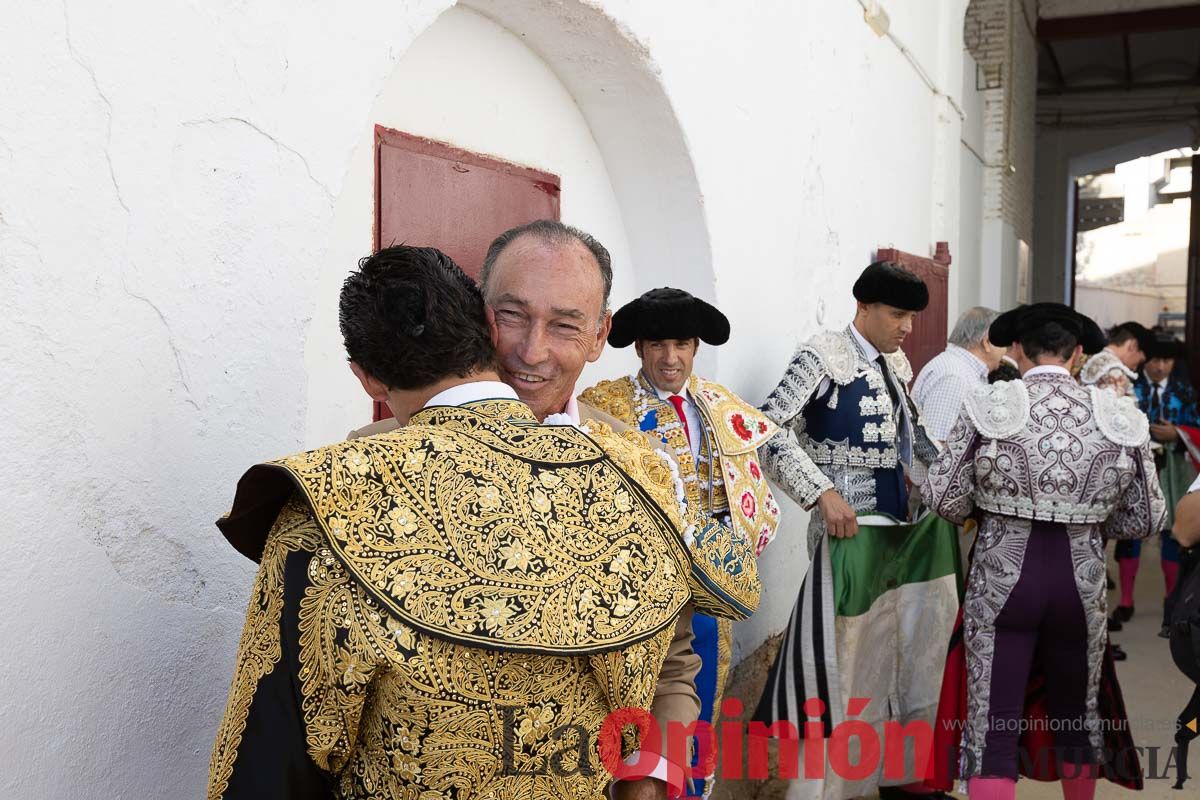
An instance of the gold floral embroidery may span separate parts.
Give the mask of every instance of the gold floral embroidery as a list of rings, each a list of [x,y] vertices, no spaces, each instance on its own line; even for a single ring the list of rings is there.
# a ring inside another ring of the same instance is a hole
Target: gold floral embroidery
[[[601,795],[609,776],[599,761],[598,736],[606,715],[623,706],[648,709],[673,631],[668,629],[629,647],[590,656],[550,656],[500,652],[453,644],[420,633],[389,615],[339,563],[328,547],[317,548],[307,573],[310,581],[300,605],[300,673],[305,726],[310,755],[336,776],[339,797],[379,800],[418,800],[444,796],[590,800]]]
[[[240,642],[227,706],[217,734],[210,765],[208,795],[209,800],[219,800],[227,789],[249,714],[255,691],[260,680],[272,671],[281,658],[280,622],[283,606],[283,571],[287,553],[300,549],[310,549],[315,546],[319,533],[302,503],[292,499],[281,511],[268,538],[252,593]]]
[[[670,475],[644,441],[634,448],[609,432],[590,437],[571,427],[540,426],[522,403],[494,401],[460,408],[438,407],[418,413],[404,429],[295,456],[276,463],[291,474],[328,532],[330,550],[343,567],[380,593],[376,599],[392,614],[408,624],[470,644],[555,653],[599,651],[650,635],[670,625],[687,599],[687,587],[676,577],[689,565],[680,521],[661,508],[673,504]],[[595,602],[580,602],[585,591]]]

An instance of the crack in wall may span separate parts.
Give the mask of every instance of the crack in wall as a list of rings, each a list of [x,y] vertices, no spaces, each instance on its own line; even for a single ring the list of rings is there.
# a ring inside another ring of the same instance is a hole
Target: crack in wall
[[[186,377],[181,354],[175,342],[175,338],[169,322],[160,308],[149,297],[136,293],[130,289],[123,274],[121,280],[123,290],[130,297],[146,304],[154,311],[165,329],[167,343],[173,355],[180,383],[185,391],[184,400],[197,411],[201,410],[194,398]]]
[[[331,205],[336,199],[332,191],[323,182],[316,178],[306,157],[296,149],[280,141],[268,132],[249,120],[239,117],[225,117],[214,119],[210,118],[191,120],[184,122],[184,126],[217,125],[235,123],[246,127],[270,141],[279,150],[284,151],[296,157],[303,166],[310,181],[322,191]]]
[[[127,217],[131,215],[130,209],[123,197],[116,175],[110,152],[112,139],[113,106],[101,88],[94,70],[91,66],[77,50],[71,37],[71,28],[67,0],[63,0],[62,5],[65,29],[64,34],[66,46],[73,60],[87,73],[96,92],[106,108],[106,138],[103,150],[113,188],[118,202],[125,212]]]

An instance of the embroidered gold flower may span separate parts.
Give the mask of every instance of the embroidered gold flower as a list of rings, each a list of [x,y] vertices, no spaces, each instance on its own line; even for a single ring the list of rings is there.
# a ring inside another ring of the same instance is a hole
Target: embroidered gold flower
[[[609,566],[609,571],[622,575],[628,574],[630,565],[631,553],[626,549],[621,549],[614,557]]]
[[[613,499],[615,506],[619,512],[626,513],[630,511],[633,506],[632,499],[626,490],[622,489],[615,492]]]
[[[399,745],[404,751],[411,753],[416,753],[418,748],[419,741],[409,725],[400,722],[396,727],[393,736],[395,743]]]
[[[531,496],[531,504],[534,509],[540,513],[547,513],[551,508],[551,502],[544,492],[539,489],[534,489]]]
[[[548,489],[554,489],[562,483],[562,478],[558,475],[552,472],[542,472],[539,476],[539,482]]]
[[[394,618],[388,617],[386,627],[390,636],[392,637],[398,646],[407,650],[412,650],[415,646],[415,637],[412,629],[398,622]]]
[[[479,612],[484,626],[490,631],[504,628],[511,618],[514,611],[502,597],[481,601]]]
[[[578,611],[581,617],[585,615],[596,607],[595,596],[592,588],[585,588],[580,594],[578,600]]]
[[[552,703],[540,707],[536,706],[528,710],[518,726],[517,734],[525,743],[531,743],[535,740],[544,738],[553,729],[555,716]]]
[[[346,454],[345,466],[351,472],[361,476],[369,473],[371,468],[369,456],[357,450],[348,450]]]
[[[426,460],[426,451],[417,448],[406,453],[404,460],[404,468],[409,471],[417,472],[422,469]]]
[[[521,542],[516,541],[511,544],[500,547],[499,552],[505,558],[504,569],[511,569],[516,568],[524,571],[528,570],[531,559],[530,553]]]
[[[344,648],[339,648],[335,668],[341,679],[342,684],[348,689],[352,689],[359,685],[364,685],[370,680],[370,672],[368,666],[359,655]]]
[[[340,541],[345,541],[348,537],[348,528],[349,524],[347,520],[339,517],[331,517],[328,521],[329,532],[333,538]]]
[[[479,504],[482,508],[490,510],[496,508],[500,505],[501,499],[501,495],[499,490],[496,486],[491,485],[483,487],[479,492],[478,497]]]
[[[392,765],[394,770],[401,779],[408,781],[413,781],[421,774],[421,769],[419,761],[415,758],[404,753],[393,753],[392,758]]]
[[[613,606],[613,615],[619,617],[626,616],[634,610],[639,605],[635,598],[627,596],[621,596]]]
[[[416,572],[413,570],[407,570],[395,576],[392,581],[391,586],[392,593],[400,597],[405,596],[416,587]]]
[[[397,535],[405,535],[411,533],[417,529],[417,524],[414,516],[410,509],[404,506],[398,505],[390,509],[387,514],[387,518],[393,531]]]

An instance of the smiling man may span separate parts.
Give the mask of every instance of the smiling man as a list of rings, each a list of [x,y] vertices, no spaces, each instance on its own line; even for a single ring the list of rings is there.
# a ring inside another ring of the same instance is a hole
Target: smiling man
[[[634,344],[642,366],[638,374],[602,383],[581,393],[580,400],[661,441],[677,462],[690,511],[732,528],[744,541],[756,543],[757,555],[774,536],[780,513],[759,465],[756,451],[777,429],[772,421],[724,387],[693,374],[693,362],[701,342],[716,347],[727,342],[730,332],[729,320],[718,309],[682,290],[666,287],[647,292],[615,312],[608,342],[619,349]],[[697,613],[693,618],[694,649],[704,662],[696,681],[701,701],[700,721],[715,725],[730,665],[733,623]],[[711,791],[711,774],[693,788],[704,797]]]

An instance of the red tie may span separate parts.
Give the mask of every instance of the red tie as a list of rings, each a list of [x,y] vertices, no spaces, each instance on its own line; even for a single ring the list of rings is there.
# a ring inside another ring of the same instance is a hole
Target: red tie
[[[683,405],[684,399],[681,395],[672,395],[668,398],[675,409],[689,443],[690,445],[690,432]]]

